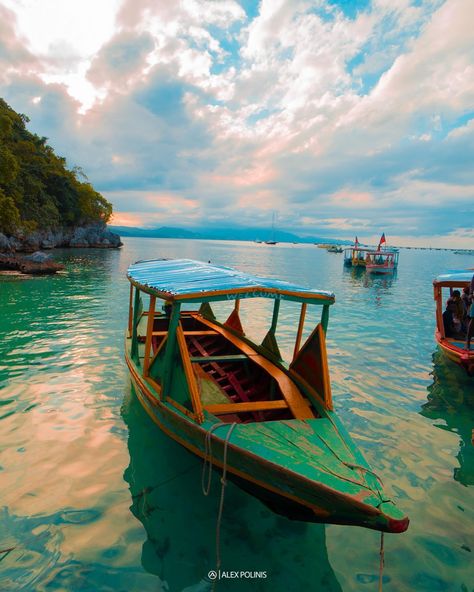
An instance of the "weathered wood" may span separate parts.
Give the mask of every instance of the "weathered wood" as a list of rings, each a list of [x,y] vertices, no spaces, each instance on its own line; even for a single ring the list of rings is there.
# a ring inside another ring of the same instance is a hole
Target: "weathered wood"
[[[139,314],[140,292],[138,288],[135,288],[134,302],[133,307],[133,312],[132,335],[132,340],[131,353],[132,359],[137,359],[138,364],[138,326],[140,319]]]
[[[129,303],[129,307],[128,328],[128,335],[130,338],[132,334],[133,324],[133,286],[134,285],[130,284]]]
[[[270,401],[261,401],[237,403],[229,403],[205,405],[204,409],[210,413],[216,415],[260,411],[266,411],[283,409],[287,409],[289,404],[284,400],[274,400]]]
[[[176,343],[176,333],[180,317],[180,303],[175,302],[172,306],[172,309],[165,352],[164,357],[163,388],[163,392],[164,396],[170,395],[171,390],[172,366],[172,362],[175,351]]]
[[[250,359],[244,354],[236,354],[232,355],[222,355],[200,356],[194,356],[190,358],[191,362],[194,363],[220,362],[225,362],[244,361]]]
[[[212,330],[207,330],[209,331],[183,331],[184,335],[187,336],[199,336],[210,335],[214,335],[217,333],[216,332]],[[154,336],[166,336],[168,333],[168,331],[153,331],[152,334]]]
[[[304,398],[297,387],[288,375],[269,360],[262,355],[257,353],[252,347],[224,328],[213,324],[205,319],[200,319],[203,323],[217,331],[237,347],[254,362],[264,369],[267,373],[275,379],[279,386],[283,396],[287,403],[290,410],[296,419],[308,419],[316,417],[310,407],[308,400]]]
[[[187,346],[182,327],[179,323],[176,332],[176,337],[189,389],[190,396],[196,418],[198,423],[202,423],[204,419],[199,391],[195,375],[191,364],[190,355]]]
[[[306,303],[302,303],[299,321],[298,327],[293,356],[293,360],[295,359],[298,353],[300,347],[302,336],[303,331],[307,305]]]
[[[146,338],[145,345],[145,351],[143,367],[143,375],[144,377],[148,376],[148,372],[150,361],[150,356],[153,330],[155,309],[156,303],[156,297],[152,295],[150,298],[150,302],[149,313],[148,317]]]

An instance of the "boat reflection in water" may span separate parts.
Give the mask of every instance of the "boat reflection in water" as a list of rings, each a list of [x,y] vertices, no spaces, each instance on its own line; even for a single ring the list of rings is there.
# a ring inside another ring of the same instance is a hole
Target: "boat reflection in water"
[[[131,461],[123,476],[129,485],[132,500],[131,511],[144,526],[147,536],[142,552],[142,564],[145,570],[159,577],[165,589],[174,592],[203,592],[212,589],[206,574],[215,567],[215,543],[217,514],[221,490],[220,471],[214,472],[211,492],[207,498],[202,493],[202,461],[157,429],[142,407],[132,389],[123,401],[122,416],[129,429],[128,445]],[[331,592],[342,592],[329,562],[326,551],[325,525],[294,522],[276,515],[257,500],[228,481],[225,493],[225,502],[220,535],[222,571],[266,572],[262,578],[240,579],[234,583],[239,592],[260,589],[278,591],[319,589]],[[221,583],[224,590],[230,583]]]
[[[349,281],[355,286],[362,286],[370,290],[374,297],[376,304],[380,304],[384,295],[388,293],[392,286],[397,281],[397,268],[390,275],[381,275],[367,274],[365,268],[359,266],[357,267],[343,267],[343,274],[348,277]]]
[[[462,369],[453,365],[439,350],[433,354],[433,382],[428,388],[428,401],[422,406],[421,415],[434,420],[443,420],[442,424],[433,424],[438,428],[458,434],[460,438],[460,448],[457,457],[460,466],[454,469],[454,479],[465,486],[474,485],[474,447],[472,441],[474,422],[474,390],[472,386],[472,379],[465,374]]]

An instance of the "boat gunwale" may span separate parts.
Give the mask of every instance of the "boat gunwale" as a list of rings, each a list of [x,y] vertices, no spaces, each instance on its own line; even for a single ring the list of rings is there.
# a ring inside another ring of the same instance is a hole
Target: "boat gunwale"
[[[474,350],[467,350],[456,345],[447,340],[450,338],[442,338],[438,330],[435,333],[435,338],[437,342],[443,349],[447,350],[452,353],[457,355],[461,359],[468,360],[472,358],[474,362]]]

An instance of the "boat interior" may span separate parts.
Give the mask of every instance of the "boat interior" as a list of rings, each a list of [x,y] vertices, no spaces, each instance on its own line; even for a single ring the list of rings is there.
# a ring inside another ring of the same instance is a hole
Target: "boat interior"
[[[248,423],[290,419],[306,419],[318,417],[318,413],[314,406],[278,364],[274,364],[247,341],[239,338],[238,332],[229,330],[225,323],[221,324],[207,318],[196,311],[181,312],[178,328],[178,343],[184,368],[191,368],[192,375],[187,375],[187,382],[194,382],[197,388],[202,409],[216,416],[222,422]],[[170,322],[169,315],[155,312],[150,353],[151,365],[166,343]],[[141,350],[139,357],[143,357],[148,313],[144,312],[138,326],[138,343]],[[191,401],[182,401],[183,405],[189,409],[193,408]],[[154,380],[159,385],[160,381],[157,376]]]

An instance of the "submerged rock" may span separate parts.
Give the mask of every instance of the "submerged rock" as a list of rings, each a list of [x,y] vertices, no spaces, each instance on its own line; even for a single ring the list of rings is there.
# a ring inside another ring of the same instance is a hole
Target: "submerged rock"
[[[16,254],[0,254],[0,270],[15,270],[25,274],[41,275],[52,274],[64,269],[64,265],[56,262],[51,256],[41,252],[36,252],[30,256],[23,256]]]

